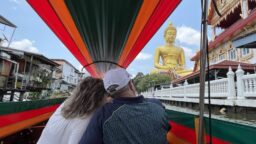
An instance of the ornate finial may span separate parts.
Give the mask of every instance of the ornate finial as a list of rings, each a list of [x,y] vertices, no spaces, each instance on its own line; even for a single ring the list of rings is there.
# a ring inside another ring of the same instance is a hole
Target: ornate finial
[[[240,62],[237,69],[241,69],[241,67]]]
[[[187,78],[184,83],[184,85],[188,85],[188,83]]]
[[[234,75],[234,71],[233,73],[231,66],[229,66],[229,70],[227,74],[227,76],[230,75]]]
[[[239,64],[237,69],[236,74],[242,74],[243,76],[244,72],[242,69],[240,64]]]
[[[232,71],[232,69],[230,65],[229,67],[229,71]]]

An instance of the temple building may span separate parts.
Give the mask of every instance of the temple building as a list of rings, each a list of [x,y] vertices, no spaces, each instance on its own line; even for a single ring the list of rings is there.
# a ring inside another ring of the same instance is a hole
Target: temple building
[[[208,44],[209,56],[209,79],[214,80],[223,78],[227,77],[227,72],[229,71],[229,67],[231,67],[233,71],[236,71],[239,64],[244,69],[245,73],[255,73],[256,59],[256,48],[256,44],[256,0],[216,0],[216,4],[221,16],[219,16],[215,9],[212,0],[210,3],[208,11],[208,23],[212,30],[212,37]],[[200,57],[200,53],[199,51],[190,59],[195,62],[192,74],[190,74],[180,78],[172,81],[173,85],[183,83],[186,81],[191,84],[192,83],[199,83]]]
[[[256,51],[255,47],[256,29],[256,0],[217,0],[216,4],[221,16],[218,15],[215,9],[212,1],[211,1],[208,12],[208,23],[212,28],[212,39],[209,43],[209,64],[214,65],[226,60],[254,64],[256,63]],[[191,58],[192,61],[195,61],[194,72],[199,71],[200,61],[200,52],[197,52],[196,55]]]

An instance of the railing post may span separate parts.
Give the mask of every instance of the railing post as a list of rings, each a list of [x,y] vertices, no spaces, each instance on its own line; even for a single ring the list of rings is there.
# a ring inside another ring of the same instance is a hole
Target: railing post
[[[228,89],[228,94],[227,97],[228,95],[227,99],[235,99],[236,97],[235,84],[234,77],[234,73],[231,68],[230,66],[229,69],[229,70],[227,74],[228,82],[227,91]]]
[[[187,98],[186,93],[186,89],[188,84],[187,80],[185,80],[184,84],[183,88],[184,86],[184,92],[183,90],[184,95],[184,99],[186,99]]]
[[[244,72],[241,67],[239,63],[236,73],[237,81],[237,99],[244,99],[244,86],[242,78],[244,74]]]
[[[170,96],[168,97],[172,98],[172,92],[173,84],[171,82],[170,87]]]

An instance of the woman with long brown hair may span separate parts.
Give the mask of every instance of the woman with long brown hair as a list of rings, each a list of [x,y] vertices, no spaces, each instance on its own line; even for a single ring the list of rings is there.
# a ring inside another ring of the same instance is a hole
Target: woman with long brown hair
[[[103,85],[103,80],[94,78],[88,77],[81,81],[81,82],[75,89],[70,97],[68,97],[66,101],[62,104],[60,106],[51,117],[43,131],[41,136],[37,144],[74,144],[78,143],[88,124],[94,111],[105,103],[106,103],[106,92]]]

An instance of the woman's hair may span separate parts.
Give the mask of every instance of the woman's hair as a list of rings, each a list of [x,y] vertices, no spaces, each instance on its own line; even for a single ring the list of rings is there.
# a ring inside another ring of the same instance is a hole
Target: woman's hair
[[[93,112],[94,110],[102,105],[104,97],[106,94],[106,92],[104,88],[103,82],[101,79],[91,78],[93,77],[88,77],[84,79],[83,79],[80,83],[74,90],[72,94],[64,103],[64,105],[61,111],[61,114],[67,119],[69,118],[84,117],[89,114]]]

